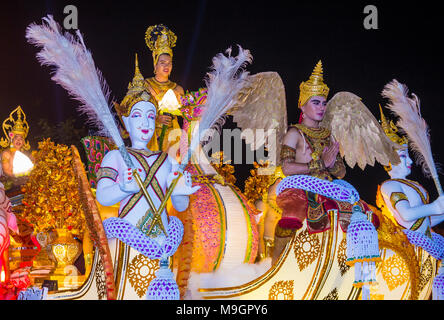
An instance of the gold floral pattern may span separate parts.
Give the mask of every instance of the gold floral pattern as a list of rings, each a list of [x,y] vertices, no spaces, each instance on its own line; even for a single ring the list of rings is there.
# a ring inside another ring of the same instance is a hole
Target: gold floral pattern
[[[383,261],[381,269],[382,275],[387,284],[388,287],[391,291],[403,284],[409,280],[409,272],[407,267],[403,259],[398,255],[394,255]]]
[[[350,268],[350,266],[346,264],[347,257],[346,253],[346,249],[347,245],[346,242],[346,238],[344,237],[341,242],[338,249],[337,260],[339,267],[341,276],[343,276]]]
[[[145,296],[147,290],[150,283],[155,277],[155,272],[159,269],[158,260],[153,260],[148,258],[141,254],[139,254],[133,258],[128,268],[128,278],[131,285],[136,292],[139,297]]]
[[[430,280],[432,278],[433,272],[433,268],[431,258],[431,256],[428,256],[425,262],[421,265],[419,281],[419,292],[421,292]]]
[[[308,266],[316,260],[320,253],[320,248],[321,250],[320,243],[318,238],[314,233],[313,235],[309,234],[308,230],[304,230],[296,237],[293,249],[300,271],[304,270]]]
[[[293,292],[294,286],[294,280],[290,280],[288,281],[279,281],[275,283],[274,283],[269,292],[269,300],[294,300],[294,296]]]

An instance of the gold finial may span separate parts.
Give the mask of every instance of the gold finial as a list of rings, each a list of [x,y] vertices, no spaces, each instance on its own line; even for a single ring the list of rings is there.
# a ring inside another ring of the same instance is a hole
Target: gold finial
[[[404,136],[400,137],[397,133],[398,129],[392,120],[388,122],[383,113],[383,111],[381,106],[379,103],[379,107],[381,116],[381,125],[387,137],[394,142],[400,145],[407,145],[408,143],[408,139]]]
[[[129,84],[128,89],[140,89],[144,88],[144,77],[141,72],[139,67],[138,56],[136,52],[135,57],[135,71],[133,79],[131,83]]]
[[[117,112],[120,117],[123,116],[127,117],[129,114],[133,105],[141,101],[148,101],[152,103],[157,107],[157,103],[146,89],[144,83],[144,78],[139,68],[138,57],[137,52],[135,55],[135,70],[134,74],[133,79],[128,86],[128,90],[126,95],[120,104],[114,103]]]
[[[4,148],[8,147],[11,143],[13,138],[16,134],[22,135],[25,140],[27,136],[29,131],[29,126],[26,120],[26,116],[20,105],[16,109],[11,112],[8,118],[4,120],[2,125],[3,131],[6,137],[0,139],[0,146]],[[26,141],[23,148],[26,150],[29,150],[30,146],[28,141]],[[16,118],[13,116],[16,115]]]
[[[145,40],[148,47],[152,52],[153,57],[153,61],[154,67],[156,66],[158,59],[161,54],[168,54],[173,58],[173,53],[172,49],[176,44],[177,36],[167,27],[162,24],[158,24],[160,25],[149,26],[145,34]]]
[[[300,84],[300,94],[298,104],[298,108],[302,107],[311,97],[316,96],[323,96],[327,98],[329,92],[329,88],[327,86],[323,81],[323,74],[322,63],[320,59],[314,69],[311,75],[307,81]]]

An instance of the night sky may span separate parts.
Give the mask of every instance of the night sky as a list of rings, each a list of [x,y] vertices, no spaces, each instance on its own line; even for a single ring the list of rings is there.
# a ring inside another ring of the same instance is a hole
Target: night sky
[[[5,119],[14,108],[21,104],[31,124],[30,135],[38,133],[37,119],[46,118],[52,123],[63,121],[69,117],[76,117],[81,124],[85,119],[77,118],[76,103],[69,98],[64,90],[50,80],[50,69],[39,65],[35,57],[38,50],[26,42],[25,29],[32,22],[40,23],[42,17],[51,14],[62,24],[64,17],[63,8],[67,5],[76,5],[79,13],[79,27],[98,67],[107,81],[116,100],[120,101],[126,93],[128,82],[132,79],[134,67],[134,54],[138,53],[141,70],[145,77],[152,76],[152,54],[145,45],[144,36],[147,26],[162,23],[173,29],[178,38],[174,53],[174,67],[171,79],[191,91],[196,90],[204,85],[203,79],[211,64],[212,56],[238,44],[251,51],[255,61],[247,69],[252,73],[277,71],[285,83],[289,123],[296,123],[299,117],[297,106],[300,82],[307,79],[317,61],[321,58],[324,68],[324,80],[330,88],[330,97],[339,91],[350,91],[361,97],[372,113],[379,119],[378,105],[387,103],[380,94],[385,84],[396,78],[421,98],[422,114],[430,126],[433,150],[436,162],[444,162],[444,153],[441,149],[441,140],[444,135],[442,104],[443,81],[441,76],[443,51],[438,44],[441,40],[443,28],[441,19],[442,13],[434,6],[435,2],[367,1],[332,1],[326,2],[302,1],[289,5],[287,1],[246,1],[240,4],[235,1],[73,1],[47,0],[43,1],[10,1],[0,7],[0,35],[2,42],[0,53],[0,120]],[[374,205],[376,186],[388,177],[380,164],[365,170],[348,168],[346,179],[357,187],[363,199]],[[366,30],[363,25],[364,8],[369,3],[378,8],[378,30]],[[423,184],[429,191],[432,199],[437,197],[432,180],[423,177],[418,167],[414,167],[410,178]],[[248,174],[249,166],[236,166],[236,174],[241,182]]]

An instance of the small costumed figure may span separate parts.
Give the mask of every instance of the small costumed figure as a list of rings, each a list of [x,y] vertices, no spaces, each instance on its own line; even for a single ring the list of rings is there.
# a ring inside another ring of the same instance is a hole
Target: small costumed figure
[[[181,98],[184,94],[184,89],[179,85],[169,79],[173,66],[173,53],[172,49],[176,44],[177,36],[167,27],[160,23],[159,25],[149,26],[145,34],[145,40],[148,47],[152,52],[154,68],[154,77],[146,78],[144,84],[147,91],[152,95],[158,109],[156,121],[156,130],[154,136],[155,138],[151,140],[148,146],[150,150],[155,151],[159,150],[166,151],[180,139],[180,128],[177,117],[181,115],[179,110]],[[176,130],[175,134],[170,136],[171,130]]]
[[[7,148],[1,153],[2,167],[4,176],[2,179],[7,191],[10,192],[17,188],[26,181],[26,177],[31,171],[33,167],[33,164],[28,152],[30,148],[29,141],[26,140],[29,130],[29,126],[26,120],[26,116],[21,107],[19,106],[14,110],[13,110],[8,118],[4,120],[2,127],[6,138],[1,138],[0,145],[3,148]]]
[[[429,138],[428,127],[420,115],[419,101],[413,93],[412,98],[408,97],[408,91],[406,86],[395,80],[384,87],[383,96],[391,100],[387,107],[400,118],[396,126],[392,121],[387,122],[381,109],[381,121],[385,132],[390,139],[403,147],[398,152],[400,159],[400,164],[392,164],[384,167],[391,178],[383,182],[378,190],[379,207],[390,213],[398,225],[402,227],[404,232],[411,243],[422,248],[441,263],[441,267],[433,283],[432,298],[438,300],[444,300],[444,268],[442,262],[444,255],[444,237],[436,233],[432,232],[431,228],[444,221],[444,199],[431,153]],[[421,165],[426,175],[434,178],[436,183],[439,195],[435,201],[431,202],[427,191],[417,182],[407,179],[411,172],[412,161],[409,155],[408,146],[409,141],[417,157],[417,163]],[[398,126],[406,133],[409,139],[405,136],[401,137],[397,134]]]

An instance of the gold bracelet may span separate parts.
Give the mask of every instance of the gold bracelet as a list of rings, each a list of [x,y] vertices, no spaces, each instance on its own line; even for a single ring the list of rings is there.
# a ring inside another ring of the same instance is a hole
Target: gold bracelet
[[[308,164],[309,173],[315,173],[320,171],[324,171],[326,169],[324,164],[322,160],[311,160]]]
[[[328,168],[329,173],[335,176],[336,176],[343,170],[344,166],[344,164],[341,158],[340,158],[336,160],[334,166],[332,168]]]

